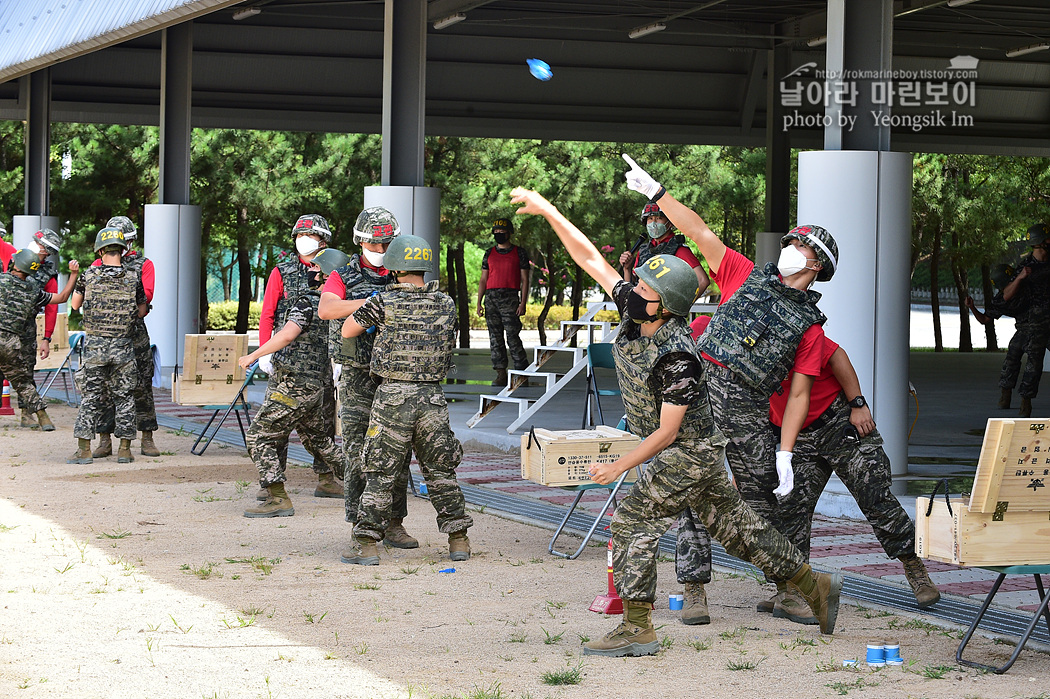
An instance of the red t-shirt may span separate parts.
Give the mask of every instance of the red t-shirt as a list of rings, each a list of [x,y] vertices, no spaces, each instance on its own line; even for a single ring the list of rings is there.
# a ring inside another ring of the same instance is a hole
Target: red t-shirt
[[[15,247],[6,241],[0,240],[0,271],[6,272],[9,264],[12,258],[17,251]]]
[[[322,293],[332,293],[342,300],[346,300],[346,288],[345,283],[338,272],[333,271],[327,278],[322,288]],[[363,256],[358,259],[361,267],[366,268],[381,276],[386,276],[390,272],[384,267],[375,267],[368,263]]]
[[[808,426],[828,409],[831,404],[843,389],[828,365],[831,357],[839,347],[835,342],[825,337],[823,343],[823,348],[820,373],[813,382],[810,397],[809,411],[803,425],[803,429]],[[781,426],[789,395],[792,377],[794,372],[791,372],[782,384],[780,393],[774,393],[770,399],[770,420],[776,425]]]
[[[712,272],[710,278],[717,284],[721,294],[720,305],[725,303],[743,284],[753,271],[755,266],[753,262],[737,251],[727,248],[717,273]],[[824,340],[822,325],[814,324],[804,332],[797,349],[792,370],[810,376],[816,377],[820,374]],[[724,366],[705,353],[701,353],[705,360]]]
[[[703,315],[699,315],[691,322],[690,327],[691,335],[693,340],[697,341],[699,338],[706,330],[711,321],[711,316]]]

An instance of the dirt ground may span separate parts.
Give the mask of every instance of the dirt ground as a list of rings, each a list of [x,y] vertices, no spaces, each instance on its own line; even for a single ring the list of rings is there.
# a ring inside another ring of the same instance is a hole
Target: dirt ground
[[[417,551],[382,550],[379,567],[347,566],[338,560],[350,534],[339,500],[313,498],[313,471],[297,467],[288,473],[295,517],[246,520],[241,511],[254,502],[256,472],[242,451],[214,444],[202,458],[190,455],[191,437],[162,430],[156,439],[164,455],[118,466],[114,457],[83,467],[64,463],[73,448],[73,409],[55,405],[50,411],[59,430],[48,434],[16,428],[16,417],[0,420],[0,697],[534,697],[682,697],[692,694],[726,697],[1050,697],[1050,657],[1028,649],[1005,677],[957,667],[953,658],[961,632],[897,612],[843,606],[834,637],[753,611],[770,590],[747,577],[718,572],[709,592],[713,624],[687,628],[667,606],[667,594],[678,591],[671,560],[661,561],[658,603],[654,617],[664,649],[654,657],[617,659],[582,657],[580,643],[611,630],[620,620],[586,611],[594,597],[606,590],[605,547],[596,544],[575,561],[556,560],[545,551],[551,531],[475,511],[471,561],[451,564],[428,502],[410,497],[408,529],[423,542]],[[863,663],[866,642],[883,639],[899,641],[905,666],[870,671]],[[978,637],[967,654],[1002,663],[1013,646]],[[861,668],[843,668],[843,659],[861,658]]]

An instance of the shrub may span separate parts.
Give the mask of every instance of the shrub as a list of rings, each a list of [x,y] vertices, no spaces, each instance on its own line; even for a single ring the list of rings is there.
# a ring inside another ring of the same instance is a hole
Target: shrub
[[[238,306],[238,302],[234,301],[221,302],[209,304],[208,321],[208,331],[231,331],[235,330]],[[261,315],[261,303],[251,302],[249,309],[249,320],[248,325],[249,329],[258,329]]]

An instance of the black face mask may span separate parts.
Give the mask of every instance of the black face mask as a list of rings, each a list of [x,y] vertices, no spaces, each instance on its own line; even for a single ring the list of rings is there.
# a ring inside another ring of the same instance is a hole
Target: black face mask
[[[509,234],[503,231],[495,231],[493,234],[494,239],[496,244],[501,245],[505,243],[509,240]]]
[[[317,271],[309,271],[307,276],[308,286],[311,289],[316,289],[320,288],[322,283],[321,272]]]
[[[660,316],[660,311],[659,306],[656,314],[649,315],[646,309],[649,303],[655,302],[659,302],[659,299],[646,299],[640,295],[637,291],[632,291],[628,296],[626,304],[626,311],[629,318],[636,323],[640,324],[657,320]]]

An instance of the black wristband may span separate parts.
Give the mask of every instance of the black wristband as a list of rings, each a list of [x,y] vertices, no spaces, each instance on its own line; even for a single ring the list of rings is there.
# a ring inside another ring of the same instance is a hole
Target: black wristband
[[[50,337],[43,337],[42,339],[50,343],[51,341],[52,343],[52,338]]]
[[[651,202],[656,202],[666,193],[666,189],[661,185],[656,194],[652,197],[650,199]]]

